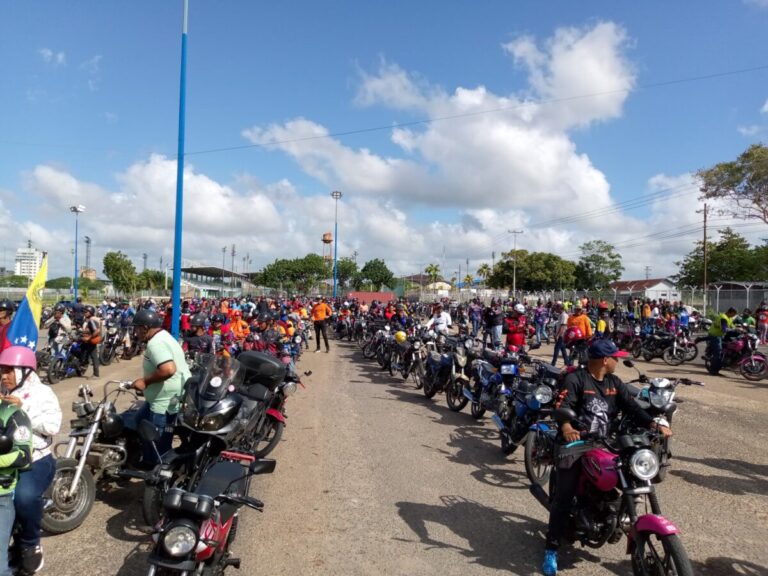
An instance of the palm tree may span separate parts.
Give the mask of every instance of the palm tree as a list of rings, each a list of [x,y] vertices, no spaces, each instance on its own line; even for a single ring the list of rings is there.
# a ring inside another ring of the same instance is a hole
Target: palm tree
[[[430,278],[431,284],[435,283],[440,273],[440,268],[438,264],[432,263],[426,267],[424,271]]]
[[[483,278],[484,283],[486,283],[488,279],[493,273],[492,269],[487,263],[483,263],[478,267],[477,272],[478,275]]]
[[[473,282],[473,277],[469,274],[467,274],[464,278],[463,280],[465,287],[471,287],[471,286]]]

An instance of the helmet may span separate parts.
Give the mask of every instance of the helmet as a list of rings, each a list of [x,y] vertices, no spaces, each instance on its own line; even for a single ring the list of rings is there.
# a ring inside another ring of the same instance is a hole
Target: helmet
[[[270,317],[267,313],[262,313],[258,315],[257,319],[258,323],[265,323],[269,321]]]
[[[158,328],[162,326],[162,320],[158,314],[154,311],[146,308],[141,308],[135,315],[133,321],[133,326],[143,326],[149,328]]]
[[[19,368],[29,368],[36,371],[37,363],[35,352],[26,346],[12,346],[0,352],[0,366],[5,366]]]
[[[564,344],[567,346],[577,341],[578,340],[582,340],[584,337],[581,329],[577,327],[572,327],[567,329],[564,335]]]
[[[204,327],[206,322],[207,318],[205,314],[199,313],[201,314],[195,314],[191,316],[189,320],[190,326],[195,327]]]
[[[66,306],[65,306],[62,304],[58,304],[54,307],[53,311],[56,312],[66,312]]]
[[[94,306],[90,305],[86,305],[84,308],[84,312],[88,312],[92,315],[95,315],[96,310],[95,310]]]
[[[405,332],[403,331],[397,331],[394,336],[395,339],[397,343],[401,344],[405,342],[407,340],[407,336]]]
[[[15,303],[10,300],[6,299],[4,300],[0,300],[0,310],[6,310],[11,312],[15,312],[16,307]]]
[[[226,320],[225,316],[221,314],[216,314],[211,317],[211,322],[214,323],[224,323]]]
[[[514,306],[514,310],[518,313],[521,314],[525,314],[526,311],[524,305],[519,303]]]

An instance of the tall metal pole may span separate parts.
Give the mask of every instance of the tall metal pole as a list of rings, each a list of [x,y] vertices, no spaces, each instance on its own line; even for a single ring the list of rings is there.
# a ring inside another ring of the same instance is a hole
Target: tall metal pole
[[[75,228],[75,242],[74,265],[73,288],[73,299],[75,303],[77,301],[78,291],[78,244],[79,233],[78,229],[79,215],[79,211],[75,211],[75,217],[76,221]]]
[[[513,254],[513,299],[516,299],[516,263],[517,259],[516,248],[517,235],[523,233],[523,230],[509,230],[508,232],[514,235]]]
[[[179,338],[181,309],[181,279],[183,212],[183,186],[184,164],[185,124],[186,78],[187,43],[188,21],[188,0],[183,0],[183,15],[181,55],[180,90],[177,164],[177,178],[173,270],[171,335],[175,338]]]
[[[342,192],[338,191],[334,191],[330,194],[335,201],[335,218],[334,241],[334,250],[333,273],[333,293],[332,297],[335,299],[337,295],[337,263],[338,241],[338,201],[342,196]]]
[[[704,205],[703,234],[703,314],[706,318],[707,310],[708,283],[707,274],[708,259],[707,238],[707,214],[708,208],[706,202]]]

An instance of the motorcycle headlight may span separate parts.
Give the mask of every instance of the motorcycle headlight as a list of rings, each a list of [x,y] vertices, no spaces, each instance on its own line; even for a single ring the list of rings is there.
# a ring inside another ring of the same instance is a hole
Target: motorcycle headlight
[[[538,386],[534,391],[534,397],[541,405],[548,404],[552,400],[553,396],[552,390],[547,386]]]
[[[419,341],[414,341],[413,343],[413,347],[416,351],[417,350],[421,347],[421,342]]]
[[[630,460],[630,470],[638,479],[647,481],[652,479],[658,474],[659,468],[659,462],[655,453],[648,449],[641,449],[634,453]]]
[[[286,382],[282,387],[282,389],[283,393],[286,397],[294,394],[297,390],[297,384],[294,382]]]
[[[514,375],[518,373],[517,366],[516,364],[510,364],[502,364],[500,368],[502,368],[500,370],[501,374],[506,375]]]
[[[191,551],[195,549],[197,542],[197,534],[190,526],[184,525],[176,525],[168,529],[163,536],[162,545],[167,554],[173,557],[180,557],[188,555]]]
[[[463,368],[466,364],[467,360],[467,356],[465,354],[456,352],[458,353],[455,354],[456,361],[458,365],[459,366]]]
[[[673,391],[670,389],[651,389],[648,394],[649,400],[652,406],[656,408],[661,409],[669,403],[673,395]]]
[[[303,343],[302,342],[302,337],[300,336],[295,336],[294,339],[294,343],[299,344]]]
[[[194,427],[197,422],[198,412],[193,402],[191,400],[184,403],[182,407],[182,411],[181,416],[183,422],[192,427]]]
[[[223,425],[225,420],[224,415],[220,414],[213,414],[215,415],[206,416],[200,419],[199,423],[197,427],[200,431],[214,431],[220,429]]]

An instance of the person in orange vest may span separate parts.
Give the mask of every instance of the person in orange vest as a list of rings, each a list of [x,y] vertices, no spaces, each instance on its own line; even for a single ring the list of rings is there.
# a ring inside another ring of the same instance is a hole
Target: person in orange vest
[[[233,310],[231,316],[231,320],[229,325],[234,335],[235,340],[242,345],[246,337],[251,333],[247,322],[242,319],[242,314],[240,310]]]
[[[315,329],[315,333],[317,346],[315,353],[320,352],[320,335],[322,335],[326,350],[326,354],[330,352],[327,334],[327,324],[330,320],[332,314],[332,310],[325,300],[319,296],[318,296],[314,305],[311,310],[311,315]]]

